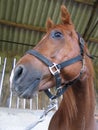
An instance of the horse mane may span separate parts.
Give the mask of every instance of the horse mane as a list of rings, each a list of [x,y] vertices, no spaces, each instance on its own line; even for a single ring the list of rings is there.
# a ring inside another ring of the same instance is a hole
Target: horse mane
[[[52,130],[53,128],[53,126],[56,126],[53,124],[57,124],[58,123],[59,128],[57,129],[61,129],[62,126],[64,130],[70,129],[68,128],[71,126],[69,126],[71,123],[73,119],[74,121],[74,119],[77,115],[77,106],[75,96],[73,91],[71,87],[70,87],[63,96],[64,96],[60,104],[58,111],[55,113],[59,113],[58,114],[54,114],[53,118],[52,118],[50,123],[51,125],[49,126],[49,130],[51,129],[51,127],[52,125]],[[61,124],[66,124],[64,126]]]
[[[76,87],[78,87],[78,91],[81,91],[79,87],[80,87],[80,82],[83,82],[83,79],[84,81],[86,77],[87,79],[89,76],[89,80],[92,81],[93,84],[94,74],[94,72],[93,65],[90,58],[89,57],[85,55],[85,67],[86,67],[84,71],[83,75],[78,82],[79,82],[77,86],[77,84],[75,84],[68,88],[66,92],[64,93],[63,98],[60,104],[59,108],[57,112],[59,114],[55,114],[53,118],[51,121],[52,122],[50,123],[54,123],[54,124],[58,122],[55,122],[54,122],[55,120],[56,117],[56,121],[57,121],[57,117],[58,119],[59,125],[57,126],[61,127],[59,129],[61,129],[62,126],[63,129],[68,130],[70,126],[72,121],[77,117],[78,113],[77,100],[79,99],[76,99],[76,90],[75,92]],[[93,94],[92,94],[94,90],[93,87],[91,89],[92,84],[91,86],[87,86],[88,88],[87,87],[89,95],[94,96]],[[89,53],[87,48],[85,45],[85,53]],[[93,111],[94,107],[92,104],[90,109],[92,109]],[[89,75],[88,77],[84,75]],[[65,126],[61,125],[64,124],[65,124]],[[88,68],[88,72],[87,70],[86,68]],[[94,99],[93,102],[95,103]],[[84,82],[84,84],[85,84],[85,80]],[[64,116],[64,120],[63,118]],[[50,128],[48,129],[50,130]],[[59,118],[60,117],[62,118]],[[53,121],[52,120],[54,120],[54,121]]]
[[[73,91],[71,87],[66,91],[66,94],[65,92],[64,97],[61,103],[60,107],[59,111],[60,110],[61,113],[61,110],[66,118],[65,122],[67,129],[69,126],[69,125],[73,119],[77,116],[77,108],[75,96]],[[61,107],[63,107],[64,105],[65,109]]]

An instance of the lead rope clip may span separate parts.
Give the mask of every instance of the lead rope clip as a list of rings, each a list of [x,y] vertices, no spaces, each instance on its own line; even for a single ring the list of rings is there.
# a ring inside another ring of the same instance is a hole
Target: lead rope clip
[[[25,130],[30,130],[35,127],[37,126],[35,125],[37,125],[45,120],[46,115],[55,108],[56,108],[57,104],[56,102],[51,100],[50,103],[43,113],[38,120],[33,123],[26,128]]]

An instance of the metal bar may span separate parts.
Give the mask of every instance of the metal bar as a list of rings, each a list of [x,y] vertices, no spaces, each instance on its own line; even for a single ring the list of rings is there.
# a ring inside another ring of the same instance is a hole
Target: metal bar
[[[4,61],[3,69],[1,78],[0,85],[0,97],[1,99],[1,95],[3,84],[5,72],[6,62],[7,62],[7,58],[5,58]]]
[[[19,106],[19,100],[20,100],[18,96],[17,98],[16,107],[18,110]]]
[[[1,56],[0,58],[0,66],[1,64]]]
[[[38,103],[39,103],[38,99],[39,101],[38,97],[38,93],[36,96],[36,105],[37,103],[36,107],[37,111],[39,107]]]
[[[32,110],[32,99],[30,99],[30,110]]]
[[[9,108],[11,108],[12,104],[12,100],[13,96],[12,98],[12,92],[11,87],[12,89],[12,84],[13,72],[14,69],[16,64],[16,58],[14,58],[13,62],[11,75],[10,78],[10,95],[9,104]]]
[[[23,107],[25,110],[26,106],[26,99],[23,99]]]
[[[9,108],[11,108],[12,104],[12,91],[10,91],[10,95],[9,104]]]

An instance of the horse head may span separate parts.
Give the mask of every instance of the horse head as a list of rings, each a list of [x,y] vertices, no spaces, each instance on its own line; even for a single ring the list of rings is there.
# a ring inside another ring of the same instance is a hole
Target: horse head
[[[64,61],[67,61],[79,55],[80,55],[80,48],[78,36],[71,21],[70,16],[67,10],[63,5],[61,8],[61,24],[55,25],[51,19],[48,19],[46,24],[47,28],[47,32],[40,42],[36,45],[33,49],[48,59],[53,63],[58,64]],[[37,90],[42,91],[40,90],[45,90],[49,88],[54,87],[56,83],[55,84],[55,79],[53,75],[51,73],[48,66],[47,65],[33,55],[26,53],[18,62],[16,66],[14,71],[13,84],[13,91],[18,94],[18,96],[25,98],[31,98],[35,92]],[[82,63],[81,60],[73,64],[63,68],[60,73],[61,81],[61,86],[71,80],[78,76],[82,67]]]

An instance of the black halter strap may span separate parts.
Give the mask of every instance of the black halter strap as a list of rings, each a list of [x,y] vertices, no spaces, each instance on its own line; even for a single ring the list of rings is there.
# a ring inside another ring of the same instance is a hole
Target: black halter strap
[[[61,81],[60,74],[60,70],[55,63],[53,63],[44,56],[40,54],[40,53],[35,50],[30,50],[26,52],[27,54],[34,55],[36,57],[49,67],[49,69],[52,74],[52,76],[53,74],[56,80],[56,87],[59,88],[57,87],[61,86]],[[52,70],[56,69],[55,70],[55,71]]]
[[[70,81],[62,87],[61,88],[61,83],[60,70],[63,69],[63,68],[75,63],[79,61],[83,61],[83,57],[84,43],[85,43],[82,37],[78,34],[78,36],[80,47],[80,55],[77,56],[68,60],[58,64],[54,63],[51,61],[46,57],[41,54],[35,50],[30,50],[25,53],[28,54],[29,54],[34,56],[40,60],[41,61],[48,66],[51,73],[55,78],[56,84],[56,91],[57,91],[55,95],[51,94],[52,93],[48,90],[49,89],[45,90],[46,95],[51,99],[53,99],[51,100],[55,99],[63,94],[69,86],[76,82],[80,77],[81,75],[81,70],[79,76],[73,80],[71,81]]]

